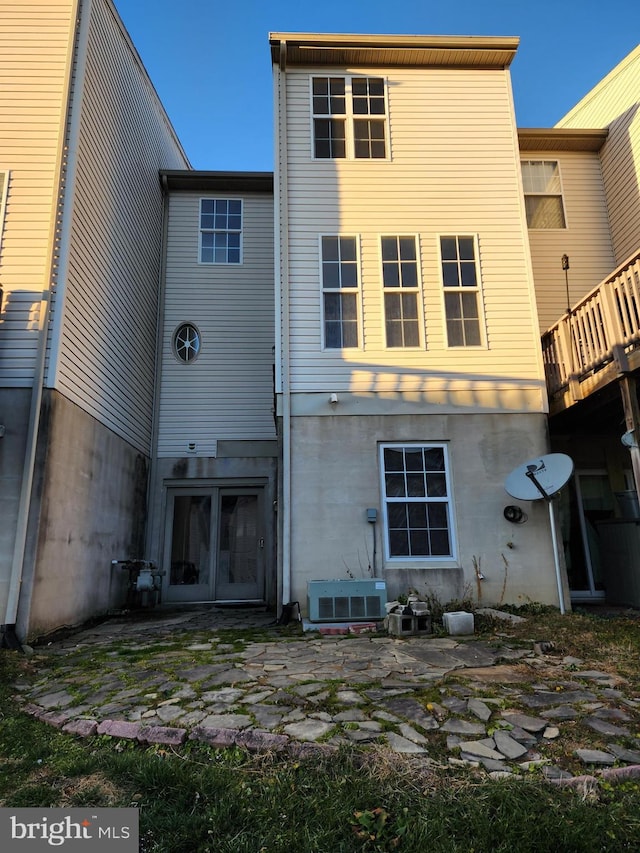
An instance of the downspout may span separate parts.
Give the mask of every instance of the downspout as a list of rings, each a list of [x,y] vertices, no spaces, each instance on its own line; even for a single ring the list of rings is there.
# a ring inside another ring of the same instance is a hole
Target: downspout
[[[279,342],[276,352],[276,376],[280,377],[282,406],[282,506],[280,510],[282,521],[282,567],[281,604],[288,604],[291,598],[291,429],[290,366],[289,264],[288,235],[289,222],[288,211],[288,161],[286,125],[287,115],[286,69],[287,45],[283,39],[280,43],[280,53],[278,71],[275,82],[275,94],[278,105],[278,121],[276,125],[276,172],[275,213],[276,233],[275,237],[277,278],[276,307],[276,329],[280,329]]]
[[[168,180],[166,174],[160,177],[162,196],[162,239],[159,272],[157,316],[156,323],[156,350],[155,354],[152,428],[150,452],[150,465],[147,489],[147,497],[148,519],[145,534],[145,554],[150,554],[150,546],[154,538],[151,531],[155,529],[157,513],[155,503],[151,500],[155,494],[155,479],[157,472],[157,451],[159,427],[159,412],[162,366],[163,342],[165,310],[166,274],[166,258],[168,235],[169,209],[169,197]],[[155,558],[160,557],[159,548]],[[161,542],[159,536],[156,541]]]
[[[45,381],[47,344],[51,307],[52,287],[56,284],[58,313],[56,321],[59,327],[64,297],[64,287],[68,265],[68,255],[74,187],[77,162],[77,148],[80,128],[81,90],[84,78],[91,7],[91,0],[76,0],[72,10],[73,26],[70,33],[65,74],[65,87],[62,94],[62,110],[54,184],[55,200],[48,241],[48,256],[50,260],[48,286],[42,293],[39,316],[38,343],[35,363],[20,497],[18,507],[14,548],[7,603],[3,624],[3,644],[13,647],[21,647],[15,633],[22,582],[32,490],[34,481],[41,408]],[[59,342],[59,333],[52,337],[51,354]],[[75,91],[72,104],[72,91],[74,79],[80,82]],[[76,71],[74,76],[74,58],[76,62]]]

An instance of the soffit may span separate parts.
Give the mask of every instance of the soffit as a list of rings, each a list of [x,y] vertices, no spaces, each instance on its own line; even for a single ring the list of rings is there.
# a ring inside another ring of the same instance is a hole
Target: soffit
[[[395,67],[399,66],[479,68],[503,69],[509,66],[515,55],[519,42],[518,37],[452,36],[355,35],[305,34],[271,33],[270,38],[272,61],[279,64],[281,47],[286,42],[286,64],[296,66],[340,66]]]
[[[521,151],[599,151],[606,140],[608,134],[608,130],[596,129],[537,128],[518,129],[519,147]]]

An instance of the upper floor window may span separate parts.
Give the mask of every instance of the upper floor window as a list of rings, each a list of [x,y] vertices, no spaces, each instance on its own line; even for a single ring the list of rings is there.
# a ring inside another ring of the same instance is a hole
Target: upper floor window
[[[313,156],[318,159],[385,159],[387,155],[386,128],[386,104],[384,79],[379,77],[312,77],[313,148]]]
[[[387,558],[392,559],[450,559],[454,557],[452,514],[452,499],[448,473],[447,448],[442,444],[389,444],[381,446],[381,468],[386,548]]]
[[[529,229],[566,229],[566,224],[563,204],[559,165],[557,161],[532,161],[528,160],[521,163],[527,222]]]
[[[200,199],[200,246],[199,257],[201,263],[212,264],[240,264],[242,255],[242,199],[207,199]]]
[[[333,236],[322,236],[321,241],[321,255],[324,323],[324,347],[329,349],[358,347],[358,302],[359,294],[357,242],[355,237]]]
[[[418,307],[419,285],[418,264],[415,238],[407,236],[386,236],[381,238],[382,271],[384,294],[384,305],[386,340],[387,347],[416,347],[420,344]]]
[[[476,259],[475,240],[473,236],[442,236],[440,240],[441,263],[448,345],[450,347],[480,346],[482,342],[480,320],[480,295],[479,276]]]

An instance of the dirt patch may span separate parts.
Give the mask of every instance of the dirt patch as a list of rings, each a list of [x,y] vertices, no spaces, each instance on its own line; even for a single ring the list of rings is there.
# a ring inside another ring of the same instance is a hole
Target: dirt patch
[[[456,673],[459,677],[471,679],[486,683],[520,683],[527,682],[532,680],[532,674],[531,669],[520,665],[505,665],[507,664],[484,667],[466,668]]]

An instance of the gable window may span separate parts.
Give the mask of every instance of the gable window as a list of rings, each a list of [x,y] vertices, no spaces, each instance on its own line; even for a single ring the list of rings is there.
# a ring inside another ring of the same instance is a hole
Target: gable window
[[[199,257],[201,263],[210,264],[241,264],[242,234],[242,199],[200,199],[200,248]]]
[[[482,342],[480,324],[480,297],[479,278],[476,261],[475,240],[473,236],[442,236],[440,243],[442,279],[443,283],[448,346],[453,347],[480,346]]]
[[[558,161],[522,161],[521,165],[527,222],[529,229],[562,229],[566,228],[559,168]]]
[[[384,498],[384,515],[387,559],[432,559],[453,558],[452,510],[446,445],[440,444],[387,444],[381,446],[382,491]]]
[[[322,236],[321,241],[321,254],[324,326],[324,347],[329,349],[358,347],[358,302],[359,294],[357,244],[355,237],[332,236]]]
[[[385,159],[387,155],[386,130],[386,104],[384,79],[379,77],[312,77],[313,140],[313,156],[317,159]]]
[[[383,277],[386,347],[416,347],[420,345],[418,313],[418,303],[419,287],[416,242],[414,237],[401,236],[381,237],[382,273]]]

